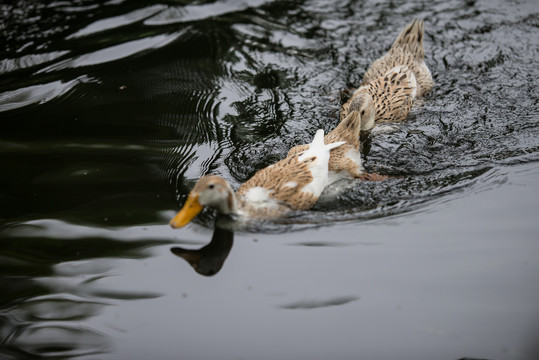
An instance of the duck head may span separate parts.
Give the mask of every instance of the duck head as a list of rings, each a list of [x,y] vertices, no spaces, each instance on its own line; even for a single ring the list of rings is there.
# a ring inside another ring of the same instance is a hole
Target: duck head
[[[366,131],[374,128],[375,114],[374,102],[370,94],[363,92],[358,92],[362,89],[360,88],[357,92],[350,104],[348,111],[348,114],[351,114],[354,110],[357,111],[361,118],[361,130]]]
[[[206,206],[214,209],[221,214],[232,214],[237,212],[235,195],[233,190],[226,180],[221,177],[211,175],[200,178],[190,192],[186,201],[182,208],[174,218],[170,221],[170,225],[174,228],[179,228],[184,226],[190,222]]]

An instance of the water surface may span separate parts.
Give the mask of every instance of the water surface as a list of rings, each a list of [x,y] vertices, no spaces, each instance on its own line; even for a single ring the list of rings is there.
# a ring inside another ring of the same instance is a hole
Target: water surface
[[[20,2],[1,5],[0,123],[0,359],[76,358],[81,359],[238,359],[361,359],[463,359],[534,359],[539,353],[539,264],[535,255],[539,250],[537,212],[539,207],[538,44],[539,8],[534,1],[237,1],[145,2],[105,1]],[[364,156],[366,169],[393,176],[386,182],[341,182],[329,188],[315,208],[279,221],[258,223],[235,233],[214,229],[215,217],[208,211],[183,230],[172,230],[167,224],[198,177],[210,173],[222,175],[236,187],[261,168],[285,156],[291,146],[309,141],[318,127],[330,131],[338,122],[338,112],[350,89],[358,86],[368,65],[387,50],[401,29],[415,17],[425,19],[426,61],[435,79],[435,88],[405,122],[386,132],[372,133],[366,141]]]

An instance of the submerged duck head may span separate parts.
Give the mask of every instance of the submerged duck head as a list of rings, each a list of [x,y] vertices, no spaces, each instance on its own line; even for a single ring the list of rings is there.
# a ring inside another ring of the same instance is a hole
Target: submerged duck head
[[[374,101],[370,94],[358,91],[362,88],[360,88],[354,96],[351,102],[348,110],[348,114],[351,114],[354,110],[357,111],[361,118],[361,130],[364,131],[370,130],[374,127],[375,115]]]

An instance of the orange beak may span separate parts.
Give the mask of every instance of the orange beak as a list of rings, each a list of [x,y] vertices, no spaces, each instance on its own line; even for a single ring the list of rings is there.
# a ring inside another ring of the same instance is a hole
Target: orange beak
[[[190,193],[187,200],[182,208],[174,218],[170,221],[170,225],[174,228],[180,228],[184,226],[190,222],[198,213],[200,213],[203,208],[200,204],[198,200],[198,194]]]

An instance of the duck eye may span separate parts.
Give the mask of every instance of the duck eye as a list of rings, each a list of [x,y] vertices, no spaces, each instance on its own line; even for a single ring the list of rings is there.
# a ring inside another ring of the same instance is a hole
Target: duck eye
[[[207,187],[210,189],[214,189],[215,185],[213,184],[211,184]]]
[[[365,110],[362,110],[361,113],[362,117],[365,113]]]

